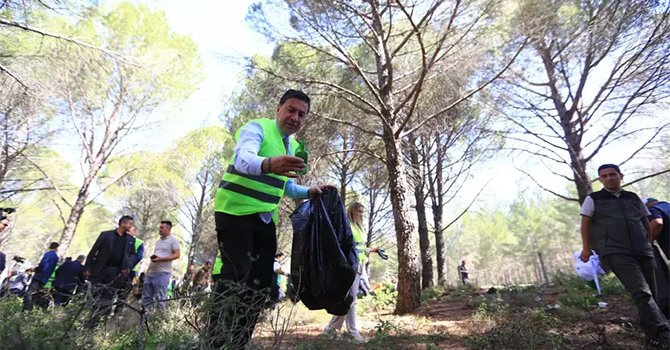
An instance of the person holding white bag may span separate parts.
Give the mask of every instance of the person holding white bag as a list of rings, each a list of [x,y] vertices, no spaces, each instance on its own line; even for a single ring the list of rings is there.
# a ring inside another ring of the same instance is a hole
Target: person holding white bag
[[[646,336],[646,347],[654,349],[668,349],[670,342],[670,330],[655,298],[656,292],[655,265],[653,252],[650,242],[650,229],[647,217],[650,213],[642,201],[635,193],[623,190],[621,186],[623,175],[616,164],[603,164],[598,169],[599,180],[605,186],[602,190],[589,194],[585,199],[580,210],[581,217],[581,234],[582,244],[581,261],[588,262],[592,248],[599,253],[604,264],[612,270],[636,303],[638,309],[641,326]]]

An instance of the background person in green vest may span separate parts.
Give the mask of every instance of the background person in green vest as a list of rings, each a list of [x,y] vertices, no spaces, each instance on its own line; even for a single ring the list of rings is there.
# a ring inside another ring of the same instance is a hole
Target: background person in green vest
[[[173,298],[175,289],[176,281],[174,278],[172,278],[169,283],[167,288],[166,295],[168,299]]]
[[[283,299],[282,284],[283,286],[282,280],[282,276],[287,276],[290,274],[283,270],[282,264],[284,259],[284,255],[282,252],[278,252],[275,256],[275,260],[273,266],[274,273],[276,274],[276,289],[277,287],[276,295],[277,303]]]
[[[236,148],[216,193],[215,204],[215,218],[217,237],[223,265],[221,275],[222,282],[217,284],[208,327],[211,345],[218,348],[225,347],[232,350],[245,348],[252,335],[258,315],[272,297],[270,291],[274,282],[273,263],[277,245],[275,221],[276,223],[279,203],[284,195],[293,198],[304,198],[321,196],[323,186],[314,186],[309,188],[295,184],[291,179],[307,168],[303,159],[293,156],[298,144],[292,136],[305,125],[310,108],[310,99],[303,91],[289,90],[280,98],[275,119],[264,118],[253,120],[240,128],[236,134]],[[231,307],[223,309],[223,300],[229,297],[233,298]],[[246,309],[243,316],[232,317],[239,314],[242,308]]]
[[[357,342],[364,343],[368,340],[361,335],[356,323],[356,308],[355,308],[361,275],[363,274],[369,253],[373,252],[377,252],[377,248],[367,248],[364,237],[363,222],[363,216],[365,212],[365,208],[361,203],[353,202],[347,207],[347,215],[349,219],[351,230],[359,256],[359,262],[357,274],[350,289],[350,293],[354,298],[348,312],[345,316],[333,316],[328,324],[324,329],[324,334],[329,335],[335,335],[338,330],[342,327],[345,322],[350,336]]]
[[[43,301],[42,295],[44,294],[42,290],[55,270],[59,259],[57,252],[59,246],[59,242],[53,242],[49,244],[49,249],[43,256],[39,264],[35,269],[35,274],[26,293],[24,294],[23,309],[29,311],[33,309],[33,297],[41,301]],[[39,302],[39,306],[43,308],[47,307],[48,303]]]
[[[119,291],[117,298],[117,302],[114,312],[115,315],[119,315],[123,309],[124,305],[127,301],[127,299],[132,290],[133,286],[133,282],[141,265],[141,260],[143,259],[144,247],[144,241],[138,238],[137,228],[134,224],[128,231],[128,234],[135,238],[134,248],[137,256],[136,255],[135,263],[131,269],[128,278],[129,283],[127,285],[124,289]]]
[[[140,264],[143,258],[144,250],[144,240],[137,238],[137,230],[135,225],[128,231],[135,239],[135,243],[134,245],[137,256],[133,267],[129,275],[131,279],[136,276],[141,264]]]

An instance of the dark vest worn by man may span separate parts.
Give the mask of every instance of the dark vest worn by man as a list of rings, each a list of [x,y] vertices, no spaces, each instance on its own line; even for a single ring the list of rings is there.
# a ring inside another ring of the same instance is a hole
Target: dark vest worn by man
[[[601,257],[611,254],[624,254],[634,256],[646,256],[653,257],[653,252],[647,237],[647,232],[642,222],[642,208],[643,204],[640,199],[635,193],[622,190],[617,198],[613,193],[603,190],[589,194],[594,202],[594,211],[591,221],[591,230],[592,240]]]

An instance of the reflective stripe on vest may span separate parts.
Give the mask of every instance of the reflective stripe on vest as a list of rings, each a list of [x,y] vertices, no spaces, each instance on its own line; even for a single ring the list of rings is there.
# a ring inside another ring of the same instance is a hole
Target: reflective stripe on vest
[[[52,273],[43,287],[44,289],[48,289],[51,288],[52,284],[55,279],[56,275],[56,272],[60,266],[57,266]]]
[[[223,176],[216,193],[215,202],[215,211],[239,216],[267,212],[276,212],[279,204],[284,194],[287,177],[273,174],[251,175],[240,173],[234,167],[234,154],[227,167],[227,171]],[[263,131],[263,140],[257,155],[261,157],[274,157],[288,154],[292,154],[293,148],[296,142],[293,138],[289,138],[291,145],[287,151],[280,131],[275,120],[264,118],[251,121],[260,125]],[[239,129],[236,134],[236,140],[239,141]],[[276,221],[276,214],[272,217]]]
[[[221,274],[221,271],[223,264],[221,257],[217,255],[215,262],[212,269],[212,275],[217,275]]]
[[[261,201],[267,203],[278,203],[281,199],[281,197],[268,194],[249,188],[233,183],[222,180],[219,185],[219,188],[224,189],[238,193]]]
[[[285,184],[284,180],[266,175],[251,175],[242,173],[237,171],[233,165],[229,164],[225,172],[232,174],[240,176],[259,182],[275,187],[279,189],[283,189]]]

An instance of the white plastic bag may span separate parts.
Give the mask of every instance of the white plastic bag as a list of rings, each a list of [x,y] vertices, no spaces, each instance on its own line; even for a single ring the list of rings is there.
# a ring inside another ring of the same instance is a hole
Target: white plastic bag
[[[581,259],[581,251],[573,253],[574,263],[574,267],[576,272],[578,276],[587,281],[595,281],[596,287],[598,291],[598,294],[601,294],[601,290],[599,282],[598,275],[604,275],[605,271],[602,269],[598,255],[594,252],[593,250],[588,262],[583,262]]]

